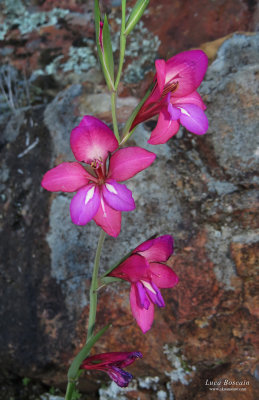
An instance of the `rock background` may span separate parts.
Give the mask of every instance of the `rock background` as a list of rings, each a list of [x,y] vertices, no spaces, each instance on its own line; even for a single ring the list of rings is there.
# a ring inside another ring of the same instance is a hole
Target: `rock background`
[[[107,238],[101,268],[106,269],[128,250],[154,233],[174,235],[176,248],[170,264],[180,277],[180,284],[174,290],[163,290],[167,308],[157,311],[152,329],[144,337],[135,323],[129,310],[128,285],[113,286],[101,291],[98,314],[99,327],[111,320],[113,328],[96,347],[96,352],[138,349],[145,355],[129,369],[136,378],[128,388],[121,391],[100,373],[87,374],[79,384],[83,399],[233,399],[256,399],[258,391],[256,362],[258,305],[256,271],[258,264],[258,118],[259,34],[231,34],[235,31],[256,31],[258,27],[258,3],[250,1],[159,1],[151,0],[149,9],[129,42],[124,75],[118,102],[120,124],[124,121],[143,94],[152,74],[154,60],[159,57],[170,57],[178,51],[200,46],[209,54],[211,63],[200,91],[205,100],[210,124],[209,132],[201,138],[182,130],[165,145],[153,147],[145,143],[154,125],[153,120],[138,127],[131,140],[131,145],[140,145],[158,153],[157,162],[129,182],[128,186],[133,191],[137,207],[134,212],[124,214],[120,239]],[[1,81],[4,87],[0,91],[1,158],[0,193],[1,209],[0,230],[1,250],[0,289],[2,296],[0,307],[1,335],[0,341],[1,399],[17,399],[39,398],[40,394],[50,390],[61,394],[65,387],[67,366],[84,341],[88,311],[88,295],[93,257],[99,230],[93,222],[82,228],[72,225],[69,215],[70,196],[48,193],[41,189],[40,182],[44,173],[54,165],[73,158],[69,145],[70,131],[86,113],[93,114],[110,124],[109,97],[96,61],[95,53],[92,2],[71,0],[51,1],[4,0],[1,4]],[[214,380],[250,381],[245,392],[209,391],[205,379]],[[103,8],[109,13],[117,55],[119,1],[103,1]]]

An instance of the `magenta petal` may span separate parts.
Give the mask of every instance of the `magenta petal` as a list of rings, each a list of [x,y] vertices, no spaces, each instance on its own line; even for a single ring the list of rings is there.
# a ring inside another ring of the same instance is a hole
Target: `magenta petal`
[[[178,108],[174,106],[170,103],[169,103],[167,108],[168,112],[170,115],[171,120],[175,121],[179,119],[181,114],[181,112]]]
[[[101,204],[97,213],[94,218],[94,220],[98,226],[99,225],[108,235],[115,237],[119,235],[121,227],[121,212],[113,209],[114,208],[109,207],[107,203],[102,199],[101,200]]]
[[[175,286],[178,283],[179,279],[178,277],[172,269],[166,265],[158,263],[152,263],[154,262],[150,263],[150,269],[152,282],[158,287],[161,288],[171,288]]]
[[[162,59],[160,59],[155,61],[156,73],[156,75],[158,86],[160,93],[161,95],[162,93],[164,88],[166,76],[166,62]]]
[[[165,108],[161,110],[156,127],[152,132],[149,141],[148,139],[148,143],[154,145],[166,143],[170,138],[178,132],[179,128],[179,123],[176,121],[171,120],[170,114],[169,113],[166,108]]]
[[[138,293],[135,284],[131,284],[130,297],[130,301],[132,313],[143,333],[145,333],[151,328],[154,318],[154,305],[151,301],[149,308],[147,309],[143,308],[138,305],[138,301],[137,299]]]
[[[147,293],[152,302],[158,306],[159,307],[165,307],[165,303],[163,298],[159,289],[154,283],[154,282],[149,283],[147,282],[143,282],[144,285]]]
[[[176,98],[172,96],[170,100],[172,104],[176,105],[177,106],[179,104],[192,104],[196,105],[202,109],[203,110],[207,109],[206,108],[206,106],[203,101],[201,97],[197,91],[194,91],[194,92],[186,96],[180,98]]]
[[[142,353],[138,352],[110,352],[106,353],[103,353],[94,355],[86,358],[82,363],[80,367],[80,369],[100,369],[104,370],[105,366],[107,368],[113,364],[122,367],[128,366],[132,364],[135,360],[137,358],[143,358]]]
[[[55,192],[59,191],[66,192],[74,192],[88,183],[89,179],[95,180],[79,163],[75,162],[65,162],[48,171],[44,176],[42,180],[41,185],[47,190]]]
[[[146,291],[142,283],[140,282],[136,282],[136,287],[138,295],[137,299],[139,307],[143,308],[148,309],[150,305],[150,300],[149,302],[148,298],[146,294]]]
[[[199,107],[193,104],[179,104],[178,107],[181,111],[181,114],[180,121],[183,126],[191,132],[200,135],[202,135],[206,133],[208,129],[208,120],[203,110]]]
[[[114,209],[120,211],[130,211],[135,209],[135,204],[134,200],[132,196],[132,192],[124,185],[119,183],[114,180],[110,179],[108,179],[102,186],[102,190],[103,196],[108,205]]]
[[[111,379],[120,387],[127,387],[129,383],[133,378],[133,376],[128,372],[116,366],[110,366],[106,371]]]
[[[70,211],[72,222],[77,225],[84,225],[88,223],[94,217],[98,210],[100,205],[100,196],[98,187],[91,185],[87,185],[79,190],[76,194],[71,201],[70,207]]]
[[[166,262],[173,252],[173,240],[172,236],[168,235],[164,235],[157,238],[149,240],[143,243],[137,247],[134,251],[134,253],[138,252],[137,253],[144,257],[150,262],[158,261],[159,262]]]
[[[155,154],[144,149],[139,147],[129,147],[118,150],[115,154],[111,155],[108,177],[113,179],[117,181],[124,181],[132,177],[152,164],[156,157]]]
[[[145,258],[140,255],[136,254],[133,254],[123,262],[111,272],[107,275],[111,276],[126,280],[132,282],[136,282],[142,279],[148,279],[148,275],[149,265],[145,259]]]
[[[166,83],[178,82],[178,86],[176,92],[175,90],[174,96],[181,97],[189,94],[196,90],[200,84],[206,72],[208,64],[208,59],[206,55],[203,51],[199,50],[191,50],[176,55],[170,59],[166,63]]]
[[[109,153],[117,149],[118,145],[118,142],[113,133],[108,126],[98,119],[94,117],[90,116],[85,116],[77,127],[72,130],[70,140],[71,148],[74,154],[75,158],[79,161],[83,161],[89,164],[91,164],[92,161],[97,160],[105,162]]]

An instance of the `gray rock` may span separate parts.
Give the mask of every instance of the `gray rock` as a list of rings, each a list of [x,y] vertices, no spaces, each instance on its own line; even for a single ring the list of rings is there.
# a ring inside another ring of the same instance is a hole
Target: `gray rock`
[[[259,129],[259,105],[258,101],[259,83],[258,79],[259,65],[259,34],[248,36],[237,34],[225,41],[219,50],[216,59],[209,68],[206,79],[201,88],[201,93],[207,94],[207,98],[209,102],[208,111],[208,116],[210,123],[210,127],[207,136],[211,141],[218,161],[225,173],[230,174],[233,179],[237,184],[240,180],[251,181],[254,173],[258,172],[259,158],[258,154],[259,148],[259,137],[258,133]]]

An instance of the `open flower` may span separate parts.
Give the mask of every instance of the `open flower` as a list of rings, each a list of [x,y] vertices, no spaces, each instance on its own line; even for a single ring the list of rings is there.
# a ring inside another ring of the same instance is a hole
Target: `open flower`
[[[142,358],[142,354],[139,352],[110,352],[96,355],[86,358],[81,365],[79,369],[92,370],[98,370],[106,372],[110,377],[118,386],[122,387],[126,387],[132,379],[134,377],[129,373],[121,369],[133,363],[136,358]]]
[[[208,59],[205,53],[200,50],[190,50],[179,54],[171,58],[166,62],[163,60],[156,60],[155,64],[156,70],[155,85],[150,95],[141,108],[132,124],[131,129],[140,123],[158,114],[159,116],[156,128],[152,131],[151,136],[148,142],[154,145],[164,143],[177,133],[181,124],[191,132],[200,135],[206,133],[208,126],[208,121],[204,111],[206,107],[201,97],[196,90],[201,83],[207,69]]]
[[[109,273],[108,276],[116,277],[131,282],[130,299],[132,313],[144,334],[150,329],[154,318],[154,303],[159,307],[164,307],[165,303],[159,289],[162,288],[172,288],[177,284],[178,278],[174,271],[168,266],[162,263],[166,262],[173,252],[173,238],[169,235],[165,235],[160,237],[146,241],[137,247],[127,259]]]
[[[91,116],[85,116],[77,127],[72,130],[70,141],[71,147],[77,162],[65,162],[52,169],[45,174],[42,181],[42,186],[49,191],[77,192],[73,198],[70,205],[70,212],[73,223],[80,225],[84,225],[93,219],[106,232],[110,235],[115,237],[119,235],[121,224],[121,211],[130,211],[135,209],[135,203],[131,192],[125,185],[118,183],[132,177],[149,166],[154,160],[157,155],[139,147],[131,147],[120,149],[111,156],[109,160],[109,165],[107,168],[107,159],[110,153],[114,152],[118,147],[118,142],[113,133],[103,122]],[[89,164],[84,167],[79,162],[83,162]]]

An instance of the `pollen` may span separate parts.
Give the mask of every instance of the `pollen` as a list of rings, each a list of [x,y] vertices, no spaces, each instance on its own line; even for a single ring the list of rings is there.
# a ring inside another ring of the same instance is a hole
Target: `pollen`
[[[103,165],[103,161],[101,157],[100,159],[95,159],[95,160],[91,162],[91,166],[93,169],[97,169],[101,166]]]
[[[166,85],[163,90],[162,95],[162,97],[165,97],[168,93],[172,93],[176,91],[179,85],[179,84],[178,80],[177,82],[172,82]]]

